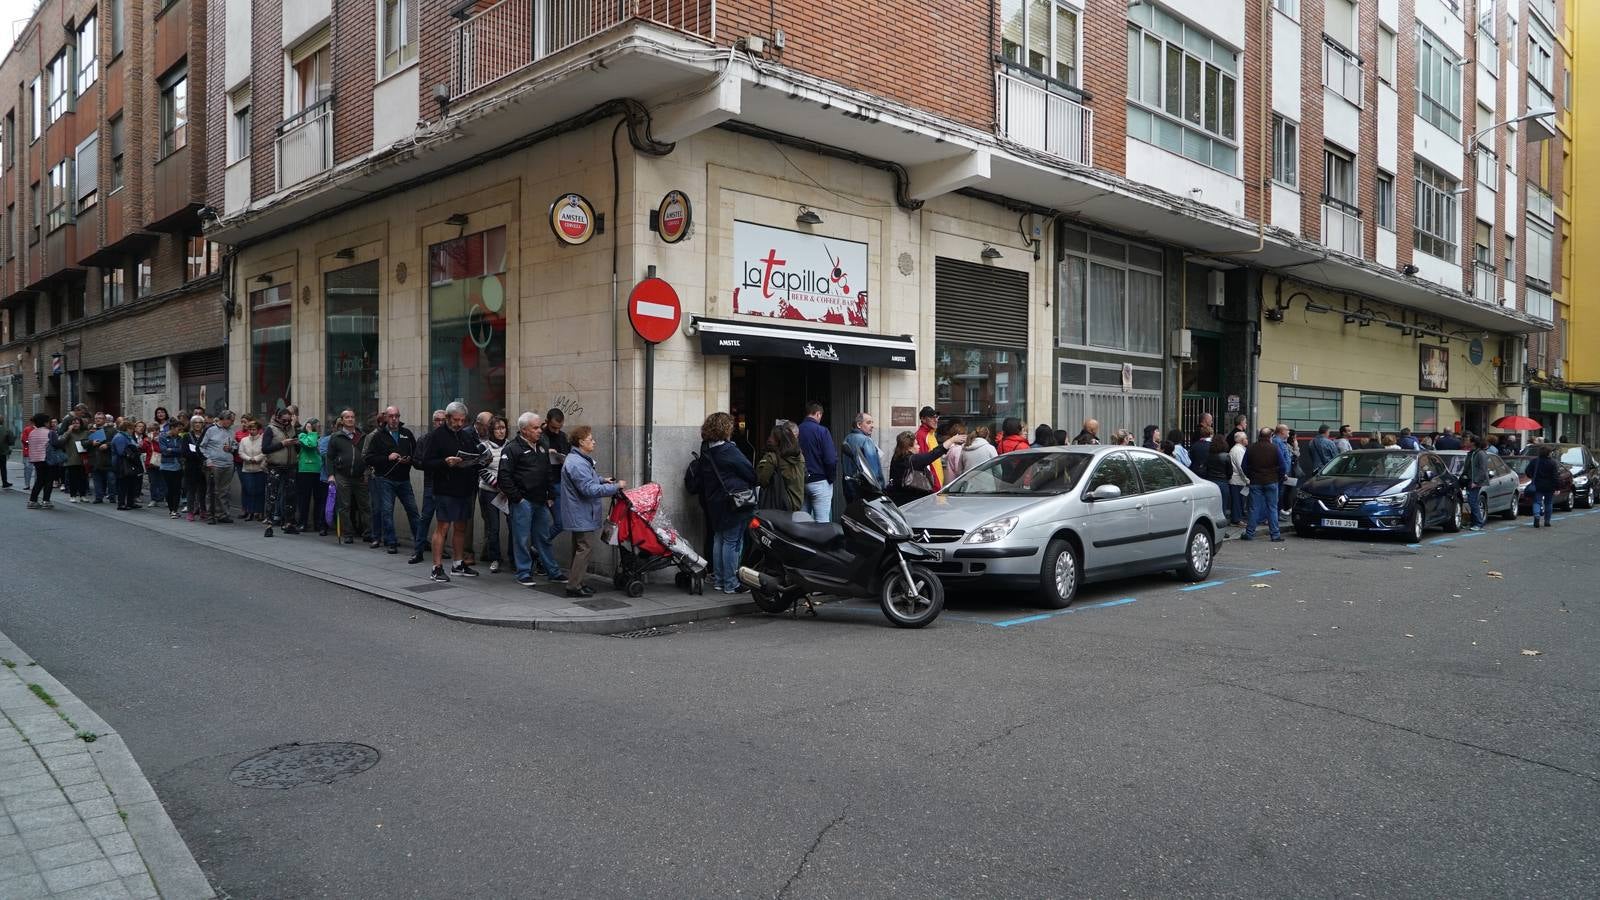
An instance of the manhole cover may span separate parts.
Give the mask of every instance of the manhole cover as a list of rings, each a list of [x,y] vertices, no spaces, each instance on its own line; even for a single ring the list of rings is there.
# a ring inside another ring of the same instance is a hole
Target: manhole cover
[[[667,635],[673,633],[671,630],[664,628],[652,628],[613,633],[610,636],[617,638],[631,639],[644,638]]]
[[[286,789],[313,783],[328,784],[365,771],[376,765],[380,758],[379,750],[363,744],[342,742],[324,742],[304,744],[297,742],[274,747],[250,757],[233,768],[229,777],[231,782],[244,787],[270,789]]]

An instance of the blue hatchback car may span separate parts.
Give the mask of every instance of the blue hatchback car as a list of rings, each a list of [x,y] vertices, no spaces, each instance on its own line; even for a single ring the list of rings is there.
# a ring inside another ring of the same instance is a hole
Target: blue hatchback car
[[[1414,543],[1420,541],[1426,528],[1439,525],[1451,533],[1460,530],[1460,500],[1459,481],[1442,458],[1433,453],[1390,449],[1352,451],[1341,454],[1313,475],[1299,481],[1291,520],[1298,536],[1313,537],[1319,530],[1369,532],[1400,535]]]

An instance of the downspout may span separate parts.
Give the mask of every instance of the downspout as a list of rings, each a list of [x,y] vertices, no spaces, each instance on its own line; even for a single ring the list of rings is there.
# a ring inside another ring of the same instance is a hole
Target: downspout
[[[620,417],[620,300],[620,220],[619,216],[620,194],[620,160],[616,145],[617,136],[628,120],[625,116],[615,126],[610,143],[613,173],[612,233],[613,237],[611,276],[611,306],[613,314],[612,416],[613,420],[611,431],[611,476],[615,478],[619,468]]]
[[[237,268],[238,249],[230,245],[224,255],[223,299],[222,306],[224,314],[222,345],[224,354],[223,377],[223,398],[226,408],[243,408],[230,397],[230,368],[231,332],[237,308],[237,296],[234,285]]]

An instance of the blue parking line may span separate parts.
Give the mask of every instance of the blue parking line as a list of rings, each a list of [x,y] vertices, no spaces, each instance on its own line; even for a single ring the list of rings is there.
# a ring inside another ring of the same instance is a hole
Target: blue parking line
[[[1116,600],[1095,603],[1072,607],[1065,609],[1013,619],[993,622],[994,626],[1003,628],[1040,621],[1071,613],[1087,610],[1124,605],[1136,602],[1137,598],[1129,597]]]
[[[1180,592],[1191,592],[1218,586],[1245,579],[1263,578],[1282,573],[1278,569],[1269,569],[1255,572],[1245,575],[1223,579],[1204,582],[1180,588]]]
[[[1453,542],[1456,538],[1448,537],[1440,538],[1427,542],[1430,544],[1437,545]]]
[[[1522,526],[1511,525],[1506,526],[1502,526],[1495,529],[1496,532],[1503,532],[1516,529]]]
[[[1462,539],[1485,536],[1486,532],[1478,531],[1480,532],[1469,532],[1458,536]]]
[[[1184,587],[1179,590],[1182,592],[1187,592],[1194,591],[1222,585],[1226,582],[1222,580],[1214,580]]]

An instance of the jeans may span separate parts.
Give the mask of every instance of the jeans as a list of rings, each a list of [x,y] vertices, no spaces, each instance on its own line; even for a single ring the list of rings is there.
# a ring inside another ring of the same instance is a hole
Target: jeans
[[[241,487],[241,502],[242,512],[246,514],[263,514],[265,510],[265,494],[267,474],[263,471],[241,471],[239,475]]]
[[[371,482],[372,530],[374,540],[381,540],[387,547],[394,547],[398,545],[395,527],[396,521],[394,504],[398,499],[407,517],[407,523],[410,528],[415,549],[421,550],[426,546],[425,539],[426,524],[419,515],[413,486],[409,479],[397,481],[384,477],[377,477]]]
[[[225,466],[207,466],[205,472],[209,502],[210,518],[216,520],[225,520],[230,518],[230,489],[234,474],[234,468],[230,464]]]
[[[1253,538],[1258,523],[1264,520],[1268,524],[1271,537],[1275,539],[1281,536],[1279,525],[1279,485],[1275,484],[1264,485],[1250,484],[1250,506],[1251,510],[1244,536],[1248,538]]]
[[[93,497],[94,502],[102,502],[107,495],[115,497],[116,487],[109,481],[112,474],[109,470],[97,470],[92,473]]]
[[[43,462],[34,462],[27,465],[34,473],[30,496],[30,502],[49,502],[53,485],[51,467]]]
[[[739,585],[737,574],[741,559],[743,537],[747,526],[743,521],[729,528],[714,532],[712,549],[713,579],[715,586],[724,591],[734,591]],[[827,482],[816,482],[830,488]]]
[[[146,471],[150,486],[151,501],[152,505],[164,503],[166,499],[166,483],[158,467],[147,467]]]
[[[805,486],[805,510],[817,522],[827,522],[831,520],[831,507],[834,489],[832,484],[825,480],[812,482],[807,482]]]
[[[1533,497],[1532,513],[1536,523],[1542,515],[1543,523],[1548,526],[1551,522],[1554,503],[1553,496],[1553,491],[1546,491],[1534,490]]]
[[[1471,516],[1471,526],[1477,528],[1482,528],[1487,520],[1481,501],[1481,495],[1475,486],[1469,486],[1466,492]]]
[[[533,559],[535,555],[553,580],[561,580],[561,568],[554,558],[547,535],[550,515],[550,508],[542,503],[535,503],[525,499],[510,506],[510,526],[513,561],[518,579],[532,578]]]
[[[483,549],[477,558],[482,562],[503,561],[504,557],[501,550],[501,524],[502,514],[492,501],[498,495],[494,492],[480,490],[478,494],[479,505],[483,523]]]
[[[557,491],[557,496],[553,499],[553,503],[547,509],[549,517],[548,525],[545,531],[545,542],[551,546],[563,530],[560,523],[561,500]],[[560,470],[555,470],[558,475]]]

